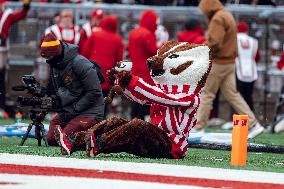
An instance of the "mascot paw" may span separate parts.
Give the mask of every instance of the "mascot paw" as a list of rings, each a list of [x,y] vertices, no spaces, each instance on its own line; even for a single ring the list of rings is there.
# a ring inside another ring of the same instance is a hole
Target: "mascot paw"
[[[107,104],[111,104],[113,99],[109,96],[108,96],[104,98],[104,102]]]
[[[126,71],[126,74],[130,74],[130,72],[132,68],[132,62],[125,60],[123,61],[121,61],[116,64],[115,68],[112,69],[107,71],[107,74],[108,80],[110,84],[110,85],[114,85],[116,81],[116,79],[120,79],[119,80],[123,77],[124,77]]]
[[[133,77],[130,71],[123,71],[121,72],[120,72],[117,74],[118,84],[121,88],[125,89],[130,83]]]
[[[114,85],[116,78],[117,71],[114,69],[110,69],[112,70],[108,70],[107,73],[107,77],[110,85]]]
[[[122,95],[123,94],[123,90],[119,85],[115,85],[114,87],[113,85],[113,89],[118,95]]]

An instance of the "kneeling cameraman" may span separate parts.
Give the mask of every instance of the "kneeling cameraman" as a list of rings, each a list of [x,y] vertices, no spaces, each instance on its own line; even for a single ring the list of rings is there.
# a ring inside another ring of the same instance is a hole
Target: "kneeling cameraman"
[[[52,34],[47,34],[43,39],[40,49],[41,56],[46,59],[46,62],[50,65],[51,71],[50,82],[57,95],[60,99],[61,103],[60,111],[58,111],[56,116],[51,121],[49,131],[47,135],[47,140],[49,145],[53,146],[57,145],[61,146],[61,151],[63,155],[71,154],[75,148],[81,147],[79,143],[75,144],[77,139],[72,138],[75,133],[89,129],[92,126],[103,119],[104,115],[104,105],[102,92],[99,79],[96,71],[93,67],[93,63],[78,54],[78,46],[61,42]]]

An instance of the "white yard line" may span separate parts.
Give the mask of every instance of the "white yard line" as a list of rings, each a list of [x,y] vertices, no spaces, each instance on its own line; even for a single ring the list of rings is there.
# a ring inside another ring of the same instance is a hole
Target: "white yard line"
[[[112,180],[106,179],[82,178],[75,177],[53,176],[40,176],[11,174],[0,174],[0,181],[4,182],[20,183],[18,184],[13,184],[0,186],[0,188],[7,189],[31,189],[35,188],[46,189],[61,189],[65,188],[72,189],[76,188],[83,189],[97,188],[106,189],[143,189],[147,188],[156,189],[173,189],[171,188],[180,189],[205,189],[204,187],[177,185],[168,184],[152,183],[133,181]]]
[[[149,174],[169,176],[200,178],[214,179],[236,181],[241,181],[254,182],[265,183],[284,184],[284,173],[261,172],[259,171],[237,170],[216,168],[211,168],[191,166],[149,163],[118,162],[116,161],[105,161],[99,160],[81,159],[58,157],[48,157],[28,155],[16,154],[5,154],[0,154],[0,163],[5,164],[31,165],[36,166],[59,167],[68,168],[91,169],[109,171],[127,172],[132,173]]]

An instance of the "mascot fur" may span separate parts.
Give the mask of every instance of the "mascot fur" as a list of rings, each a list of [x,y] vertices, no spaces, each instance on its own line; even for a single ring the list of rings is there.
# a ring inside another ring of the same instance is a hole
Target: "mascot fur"
[[[130,121],[115,117],[103,121],[92,128],[87,139],[87,155],[93,157],[100,153],[108,153],[125,152],[144,157],[157,158],[170,158],[181,159],[185,154],[188,147],[188,137],[189,131],[196,125],[196,115],[200,102],[200,96],[201,90],[204,86],[211,67],[211,62],[209,58],[210,50],[206,45],[195,45],[183,42],[169,41],[158,50],[156,55],[147,60],[147,64],[150,70],[150,75],[157,86],[152,86],[144,82],[143,79],[131,74],[132,63],[127,61],[118,63],[116,67],[108,73],[110,83],[116,83],[112,89],[111,93],[115,92],[143,105],[147,103],[151,105],[150,113],[151,123],[136,118]],[[110,101],[111,95],[106,101]]]
[[[113,86],[109,95],[105,100],[110,103],[115,93],[125,96],[125,97],[141,104],[151,104],[150,115],[151,123],[136,118],[129,121],[121,118],[115,117],[110,118],[99,123],[94,126],[87,133],[76,133],[73,141],[80,141],[83,137],[85,142],[80,142],[76,146],[86,145],[86,152],[88,156],[93,157],[101,153],[112,153],[125,152],[143,157],[156,158],[172,158],[179,159],[184,157],[188,148],[188,138],[189,132],[196,124],[196,116],[200,101],[201,90],[204,86],[211,68],[210,53],[210,49],[205,45],[197,45],[184,42],[168,41],[158,50],[156,55],[147,59],[147,64],[150,70],[150,74],[156,86],[151,86],[138,77],[131,74],[132,63],[125,61],[118,63],[116,67],[108,72],[108,79]]]

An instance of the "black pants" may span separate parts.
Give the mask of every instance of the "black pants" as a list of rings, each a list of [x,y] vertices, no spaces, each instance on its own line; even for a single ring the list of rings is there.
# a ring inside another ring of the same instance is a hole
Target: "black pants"
[[[5,79],[6,69],[1,69],[0,72],[0,108],[4,110],[6,109],[5,103],[6,99],[6,95],[5,84]]]
[[[213,109],[211,110],[209,118],[211,119],[212,118],[218,118],[219,114],[219,102],[220,94],[220,90],[218,90],[218,92],[216,94],[215,98],[213,102]]]
[[[150,106],[148,105],[144,106],[138,103],[134,102],[133,102],[131,106],[132,110],[131,111],[131,116],[132,120],[134,118],[138,118],[144,120],[145,116],[150,114]]]
[[[107,116],[110,111],[110,106],[109,108],[110,105],[105,103],[104,114],[104,118],[105,120]],[[102,90],[103,96],[104,98],[108,96],[109,92],[109,90]]]
[[[254,82],[244,82],[237,79],[237,88],[239,92],[240,92],[242,96],[249,106],[251,110],[254,110],[253,105],[253,92]]]

